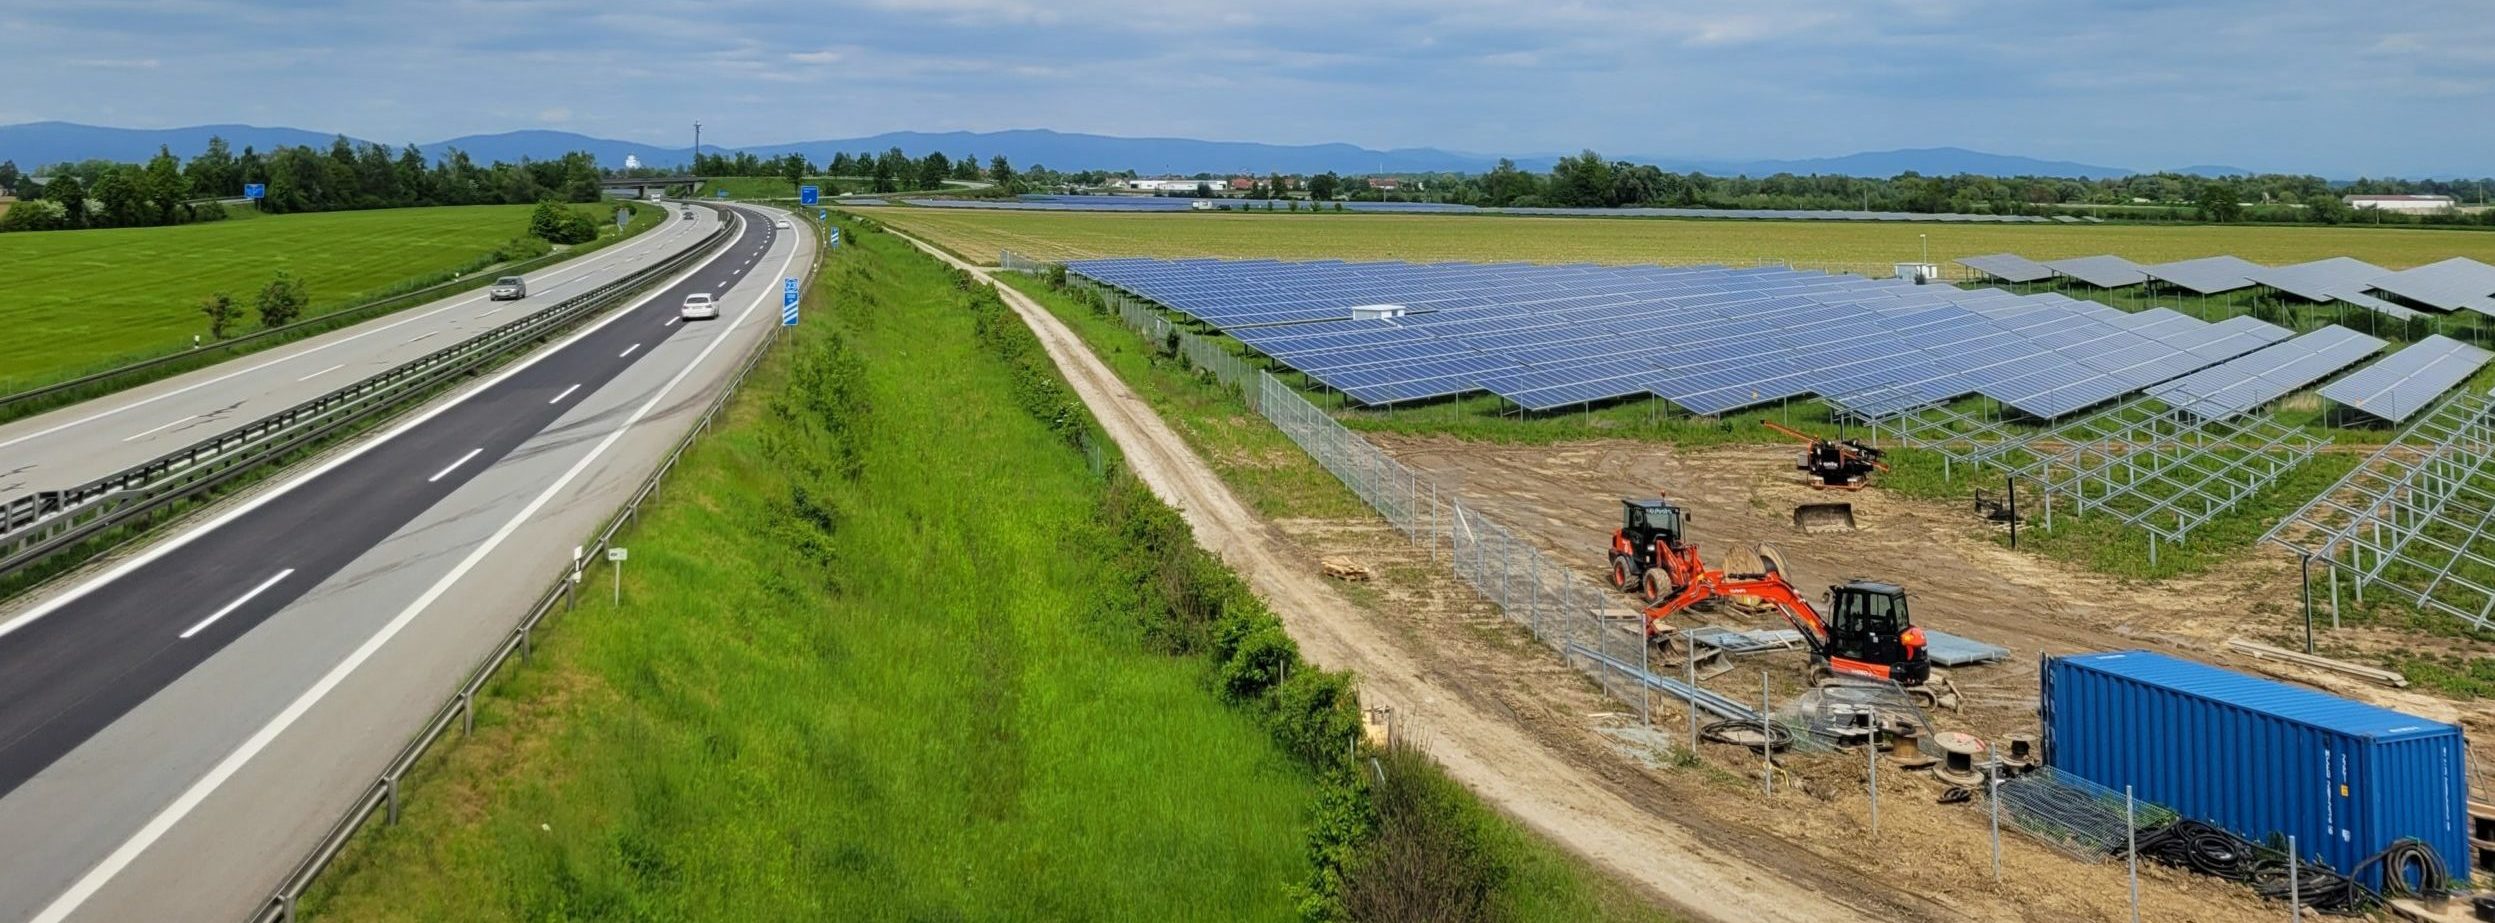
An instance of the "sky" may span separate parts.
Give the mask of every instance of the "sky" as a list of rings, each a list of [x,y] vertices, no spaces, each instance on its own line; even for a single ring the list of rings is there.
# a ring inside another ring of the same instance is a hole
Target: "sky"
[[[400,143],[539,127],[683,148],[697,118],[709,144],[752,145],[889,132],[1037,128],[1110,134],[1538,155],[1592,148],[1609,156],[1733,160],[1805,158],[1893,148],[1948,146],[2148,170],[2208,164],[2336,176],[2495,173],[2495,17],[2486,0],[2269,0],[1974,2],[1970,0],[1384,0],[801,0],[599,0],[1,0],[0,124],[51,119],[149,129],[226,122],[287,126]]]

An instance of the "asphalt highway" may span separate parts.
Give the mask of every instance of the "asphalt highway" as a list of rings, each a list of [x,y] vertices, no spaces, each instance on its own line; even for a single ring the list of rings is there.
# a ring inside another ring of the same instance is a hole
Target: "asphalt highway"
[[[664,223],[620,244],[528,274],[528,298],[494,303],[483,289],[392,313],[365,323],[0,426],[0,502],[31,492],[74,485],[157,457],[505,323],[690,248],[719,225],[719,213],[708,207],[693,208],[695,218],[681,218],[681,209],[669,202]]]
[[[775,213],[740,208],[749,217],[727,248],[657,291],[383,432],[216,511],[184,531],[0,619],[0,920],[222,919],[242,915],[264,897],[545,586],[569,566],[569,552],[642,478],[778,316],[779,278],[801,275],[814,246],[810,227],[774,228]],[[719,321],[678,322],[676,305],[696,290],[721,298]]]

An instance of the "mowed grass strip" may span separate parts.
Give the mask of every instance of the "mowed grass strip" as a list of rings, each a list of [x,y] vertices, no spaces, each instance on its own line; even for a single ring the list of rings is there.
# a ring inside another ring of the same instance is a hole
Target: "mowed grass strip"
[[[282,268],[303,281],[312,296],[311,317],[410,279],[447,272],[494,250],[497,244],[525,234],[529,207],[496,205],[397,209],[272,216],[164,227],[0,234],[0,321],[12,334],[0,343],[0,393],[109,363],[116,358],[162,353],[208,330],[198,303],[215,291],[231,293],[247,312],[236,333],[259,329],[251,306],[260,288]]]
[[[479,703],[479,734],[428,759],[411,780],[400,825],[369,831],[325,878],[307,908],[316,918],[369,920],[677,919],[682,920],[1293,919],[1291,887],[1307,876],[1303,834],[1315,787],[1251,715],[1219,703],[1198,661],[1144,652],[1125,613],[1096,612],[1114,538],[1098,524],[1100,486],[1081,457],[1013,403],[1005,368],[980,350],[948,280],[930,260],[883,260],[855,245],[833,254],[820,308],[768,359],[718,430],[695,449],[630,535],[621,609],[605,603],[606,573],[591,573],[585,604],[546,631],[535,664],[512,672]],[[831,359],[835,325],[861,364],[852,372]]]
[[[1283,259],[1440,260],[1687,264],[1789,261],[1799,266],[1886,274],[1892,263],[1918,261],[1926,235],[1933,262],[2006,251],[2042,260],[2111,253],[2149,264],[2228,253],[2271,265],[2348,255],[2394,269],[2460,256],[2495,262],[2495,232],[2388,228],[2186,225],[1993,225],[1656,219],[1280,213],[1147,214],[945,209],[897,206],[859,212],[978,262],[993,263],[1003,249],[1046,260],[1109,257],[1254,257]]]

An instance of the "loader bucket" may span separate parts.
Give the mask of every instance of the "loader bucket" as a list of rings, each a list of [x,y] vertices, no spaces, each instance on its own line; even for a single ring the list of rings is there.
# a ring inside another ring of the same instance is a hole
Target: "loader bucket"
[[[1857,527],[1852,504],[1843,502],[1799,504],[1793,511],[1793,522],[1798,530],[1810,534],[1854,531]]]

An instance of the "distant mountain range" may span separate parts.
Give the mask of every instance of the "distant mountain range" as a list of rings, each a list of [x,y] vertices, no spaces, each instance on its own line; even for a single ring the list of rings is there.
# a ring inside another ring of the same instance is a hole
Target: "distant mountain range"
[[[1132,138],[1038,130],[989,132],[896,132],[858,138],[817,140],[730,148],[705,145],[706,150],[746,151],[765,157],[795,151],[821,162],[836,152],[879,152],[895,146],[916,156],[939,149],[951,155],[1005,156],[1019,166],[1044,165],[1058,170],[1135,170],[1143,174],[1242,173],[1348,173],[1482,172],[1493,167],[1499,156],[1422,148],[1372,150],[1349,144],[1289,145],[1173,138]],[[122,129],[53,121],[0,126],[0,156],[30,170],[39,165],[92,158],[139,162],[164,146],[187,158],[203,149],[211,136],[223,136],[235,150],[293,145],[326,146],[336,135],[293,128],[225,124],[166,129]],[[1928,175],[2050,176],[2103,178],[2134,175],[2131,169],[1940,147],[1857,153],[1835,157],[1792,160],[1726,161],[1655,155],[1614,157],[1679,172],[1759,176],[1783,173],[1888,177],[1910,171]],[[417,145],[437,158],[454,147],[481,161],[553,158],[572,151],[588,151],[608,166],[621,166],[629,155],[652,167],[689,163],[692,149],[592,137],[564,131],[527,130],[453,138]],[[1560,154],[1514,156],[1521,169],[1548,170]],[[2208,176],[2251,174],[2243,168],[2201,165],[2175,171]]]

